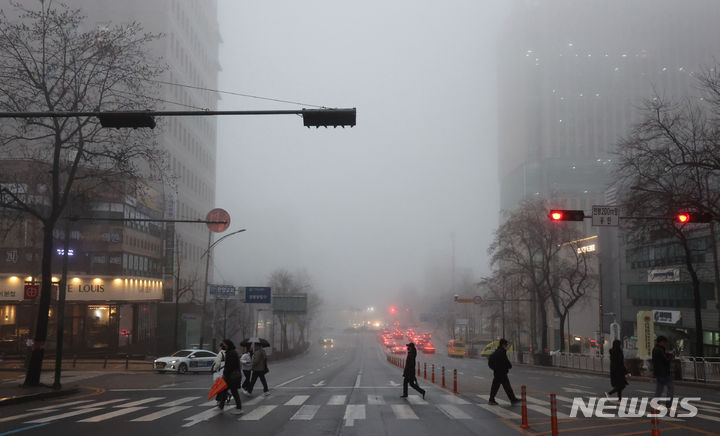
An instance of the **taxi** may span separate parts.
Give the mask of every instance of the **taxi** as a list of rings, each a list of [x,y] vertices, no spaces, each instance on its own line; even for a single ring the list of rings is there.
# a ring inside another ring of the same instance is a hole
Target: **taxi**
[[[216,353],[207,350],[191,349],[184,349],[175,352],[172,355],[155,359],[153,363],[153,369],[159,373],[168,372],[175,372],[179,374],[183,374],[189,372],[211,372],[214,361],[216,357]]]

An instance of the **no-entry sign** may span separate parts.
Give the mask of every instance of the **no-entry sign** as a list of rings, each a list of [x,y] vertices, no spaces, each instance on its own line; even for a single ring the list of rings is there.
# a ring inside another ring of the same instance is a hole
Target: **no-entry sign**
[[[215,221],[212,223],[206,223],[207,226],[212,232],[219,233],[223,232],[229,228],[230,224],[230,216],[228,212],[221,208],[215,208],[208,213],[206,217],[206,221]]]

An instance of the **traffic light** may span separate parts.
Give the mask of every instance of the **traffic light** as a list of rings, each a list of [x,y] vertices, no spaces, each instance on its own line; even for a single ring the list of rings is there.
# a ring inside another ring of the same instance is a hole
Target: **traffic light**
[[[395,314],[397,311],[396,307],[392,306],[391,306],[389,310],[391,314]]]
[[[549,214],[549,218],[553,221],[583,221],[585,217],[584,211],[580,210],[551,210]]]
[[[105,112],[97,116],[103,128],[131,128],[135,129],[140,128],[149,128],[154,129],[156,125],[153,115],[145,111],[131,111],[127,112]]]
[[[349,109],[343,108],[323,108],[319,109],[302,109],[302,114],[304,126],[309,127],[314,127],[318,128],[322,126],[326,127],[331,126],[335,127],[339,126],[343,127],[348,126],[352,127],[356,125],[356,109],[354,108]]]
[[[675,221],[680,224],[697,223],[708,223],[714,220],[713,219],[712,215],[708,213],[702,213],[686,211],[681,211],[676,213],[675,217]]]

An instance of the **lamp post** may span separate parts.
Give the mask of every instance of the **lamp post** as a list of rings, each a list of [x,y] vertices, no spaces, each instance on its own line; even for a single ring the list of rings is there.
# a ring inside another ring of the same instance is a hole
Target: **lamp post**
[[[207,299],[209,266],[210,262],[210,250],[219,243],[231,236],[246,231],[246,229],[241,229],[224,236],[213,243],[212,242],[212,231],[209,231],[208,240],[208,247],[201,257],[206,257],[205,273],[204,277],[203,296],[203,300],[201,312],[200,334],[199,349],[203,349],[204,341],[204,335],[205,315]]]

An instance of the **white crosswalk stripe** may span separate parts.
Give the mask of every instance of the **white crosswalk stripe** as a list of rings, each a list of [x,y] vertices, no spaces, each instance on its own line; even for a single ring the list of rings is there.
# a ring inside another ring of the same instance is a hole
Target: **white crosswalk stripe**
[[[211,408],[213,409],[206,410],[200,413],[191,416],[184,419],[186,421],[191,421],[181,427],[190,427],[194,425],[207,420],[213,417],[218,414],[224,412],[217,408]]]
[[[75,410],[57,415],[42,418],[30,421],[26,421],[26,423],[35,424],[50,422],[87,413],[91,413],[98,410],[100,410],[103,408],[85,408],[83,409]]]
[[[494,405],[482,404],[478,404],[479,407],[502,418],[513,419],[521,419],[520,415],[510,410],[500,406]]]
[[[312,420],[317,412],[319,411],[320,407],[319,405],[304,405],[289,419],[294,420]]]
[[[391,407],[397,419],[419,419],[412,409],[409,405],[397,404],[392,404]]]
[[[156,412],[151,413],[147,415],[137,418],[130,420],[133,422],[148,422],[156,420],[184,410],[189,408],[192,406],[184,406],[176,406],[166,407]]]
[[[31,417],[45,414],[49,412],[53,412],[57,411],[57,408],[52,409],[37,410],[32,412],[23,413],[16,415],[0,418],[0,423]]]
[[[364,404],[350,404],[346,406],[344,417],[345,425],[348,426],[354,426],[354,420],[362,420],[366,419],[366,410]]]
[[[452,419],[472,419],[469,415],[456,406],[451,404],[438,404],[437,407],[447,416]]]
[[[459,397],[452,395],[442,395],[442,398],[448,403],[452,404],[465,405],[469,404],[471,403]]]
[[[134,407],[125,407],[103,414],[80,420],[77,422],[82,422],[91,423],[100,422],[123,415],[135,412],[147,408],[144,406],[138,406]]]
[[[186,397],[182,398],[166,403],[165,403],[161,406],[165,407],[172,407],[181,405],[186,403],[192,401],[202,398],[203,397],[192,396],[194,397]]]
[[[291,398],[291,399],[287,401],[284,405],[289,406],[296,406],[303,405],[305,401],[309,398],[309,395],[296,395]]]
[[[417,405],[428,405],[429,403],[418,395],[409,395],[407,399],[410,404]]]
[[[256,421],[261,419],[270,412],[278,406],[272,405],[263,405],[256,408],[249,413],[238,419],[240,420],[247,421]]]
[[[119,398],[121,399],[116,399],[100,402],[99,403],[85,404],[79,406],[73,407],[78,409],[100,407],[125,401],[129,400],[126,398]]]
[[[152,397],[144,399],[128,403],[114,406],[114,407],[118,408],[125,407],[133,407],[138,406],[152,402],[164,399],[164,397]]]
[[[44,411],[61,408],[65,408],[71,406],[92,402],[92,400],[79,400],[81,401],[77,401],[71,402],[58,404],[49,406],[41,407],[42,408],[29,409],[29,411]]]
[[[328,405],[344,405],[346,400],[347,395],[332,395],[329,400],[327,404]]]

